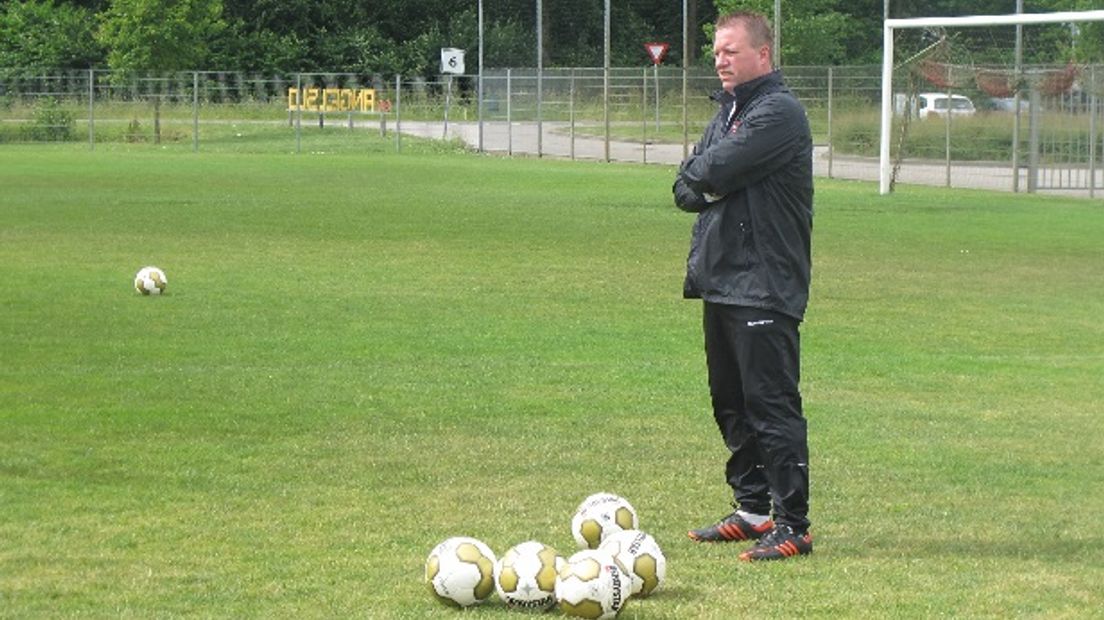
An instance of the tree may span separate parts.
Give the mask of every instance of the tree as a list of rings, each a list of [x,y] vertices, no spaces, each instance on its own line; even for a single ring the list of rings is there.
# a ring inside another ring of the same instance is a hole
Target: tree
[[[92,15],[89,10],[65,4],[57,4],[52,0],[28,0],[24,2],[10,2],[0,13],[0,66],[8,70],[39,71],[66,68],[86,68],[95,64],[104,56],[95,39]]]
[[[141,73],[163,73],[200,68],[208,53],[208,41],[223,28],[221,0],[113,0],[108,10],[103,14],[98,39],[108,50],[107,60],[115,81],[126,81]],[[160,95],[153,96],[155,115],[155,141],[160,143]]]
[[[842,64],[848,61],[848,47],[845,43],[859,34],[862,23],[842,7],[845,3],[838,0],[807,0],[800,3],[790,1],[782,4],[780,47],[780,58],[774,59],[776,63],[790,65],[809,65]],[[719,14],[737,10],[751,10],[761,13],[773,21],[774,0],[715,0]]]

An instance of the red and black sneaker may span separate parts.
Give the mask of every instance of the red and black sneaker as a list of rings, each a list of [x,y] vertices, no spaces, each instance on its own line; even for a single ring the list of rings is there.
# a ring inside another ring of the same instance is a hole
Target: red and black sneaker
[[[761,525],[752,525],[735,511],[712,525],[703,528],[691,530],[687,533],[690,539],[700,542],[722,542],[752,540],[758,540],[773,530],[775,524],[769,519]]]
[[[786,525],[779,524],[775,526],[773,530],[761,538],[755,546],[739,555],[739,559],[743,561],[777,560],[810,554],[813,548],[811,535],[807,532],[799,535]]]

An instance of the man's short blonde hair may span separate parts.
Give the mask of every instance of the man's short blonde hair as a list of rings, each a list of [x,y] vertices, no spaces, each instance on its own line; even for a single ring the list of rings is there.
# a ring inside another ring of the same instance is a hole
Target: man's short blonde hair
[[[761,14],[749,11],[736,11],[719,16],[715,24],[715,30],[732,27],[738,25],[743,25],[749,37],[750,43],[756,47],[764,47],[773,48],[773,30],[768,20]]]

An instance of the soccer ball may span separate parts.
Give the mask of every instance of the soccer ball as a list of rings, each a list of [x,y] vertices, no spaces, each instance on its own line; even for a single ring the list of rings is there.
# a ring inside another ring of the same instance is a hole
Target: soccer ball
[[[435,547],[428,556],[425,567],[425,579],[430,592],[439,600],[451,606],[464,607],[485,601],[494,591],[494,568],[496,557],[489,547],[479,540],[468,537],[453,537],[445,540]]]
[[[638,528],[638,519],[636,511],[628,501],[617,495],[609,493],[597,493],[586,498],[579,506],[572,520],[572,534],[581,549],[597,549],[606,537],[620,531]]]
[[[561,609],[566,615],[594,620],[614,618],[618,615],[631,593],[631,579],[623,567],[610,554],[597,550],[583,550],[570,557],[558,573],[555,585],[555,595]]]
[[[666,574],[666,560],[658,544],[652,536],[640,530],[624,530],[610,535],[602,544],[599,549],[610,554],[628,571],[632,580],[632,594],[646,597],[663,584]]]
[[[512,547],[496,562],[494,572],[497,592],[500,598],[511,608],[542,610],[552,607],[555,603],[554,589],[558,568],[563,565],[563,560],[553,548],[536,541],[527,541]]]
[[[164,292],[167,285],[167,280],[163,271],[156,267],[149,266],[141,268],[134,278],[134,286],[136,291],[144,295],[158,295]]]

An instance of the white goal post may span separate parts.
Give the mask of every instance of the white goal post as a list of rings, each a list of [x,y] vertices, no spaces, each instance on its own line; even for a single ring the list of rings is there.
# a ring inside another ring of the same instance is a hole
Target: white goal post
[[[880,154],[880,195],[889,194],[892,169],[890,154],[890,138],[893,108],[892,91],[894,47],[894,31],[899,29],[945,27],[971,27],[1065,23],[1104,21],[1104,10],[1042,13],[1028,13],[982,16],[909,18],[884,20],[881,107]]]

